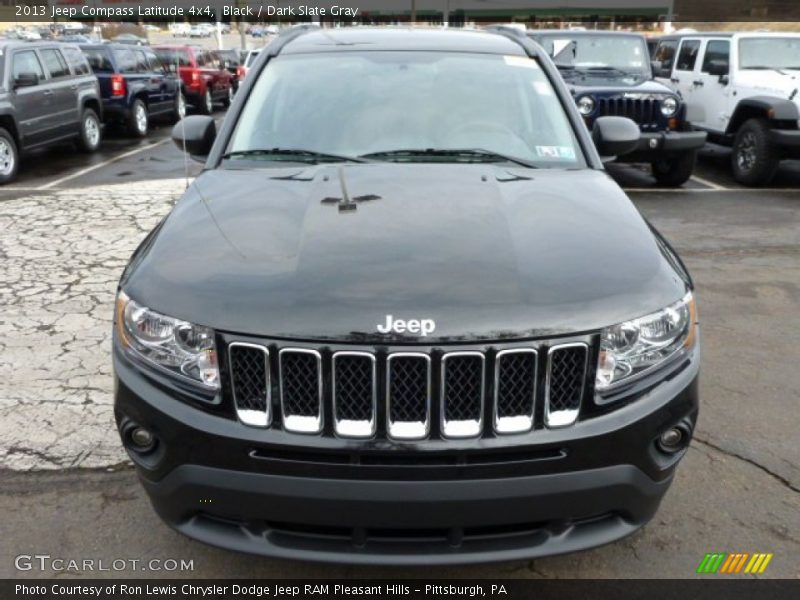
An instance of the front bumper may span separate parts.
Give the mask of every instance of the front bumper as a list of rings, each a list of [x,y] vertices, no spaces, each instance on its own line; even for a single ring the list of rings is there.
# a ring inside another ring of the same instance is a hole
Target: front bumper
[[[155,451],[144,457],[128,450],[157,513],[168,525],[191,537],[220,547],[270,556],[308,560],[373,564],[453,564],[530,558],[585,549],[626,537],[652,518],[672,480],[673,471],[685,451],[668,456],[656,449],[655,440],[662,431],[681,422],[693,428],[697,415],[697,380],[699,353],[696,349],[659,383],[644,387],[636,401],[561,430],[537,430],[525,435],[457,442],[452,453],[425,443],[358,442],[288,434],[268,439],[265,431],[249,428],[220,414],[198,409],[178,400],[162,380],[143,375],[115,345],[116,417],[123,432],[132,422],[148,428],[160,439]]]
[[[619,159],[626,162],[647,162],[668,156],[674,156],[698,150],[706,144],[707,133],[701,131],[671,132],[643,132],[636,150],[629,154],[623,156]]]

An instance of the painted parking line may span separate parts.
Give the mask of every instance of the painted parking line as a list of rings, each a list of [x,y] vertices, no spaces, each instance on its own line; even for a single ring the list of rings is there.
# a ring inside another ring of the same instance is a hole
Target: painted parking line
[[[159,141],[140,147],[116,156],[105,161],[82,169],[43,185],[35,188],[38,191],[49,190],[63,183],[80,177],[94,171],[115,163],[129,157],[145,151],[153,149],[172,140],[168,137]]]
[[[710,188],[717,190],[725,190],[730,189],[715,183],[711,181],[696,175],[692,175],[690,179],[702,185],[708,186]]]

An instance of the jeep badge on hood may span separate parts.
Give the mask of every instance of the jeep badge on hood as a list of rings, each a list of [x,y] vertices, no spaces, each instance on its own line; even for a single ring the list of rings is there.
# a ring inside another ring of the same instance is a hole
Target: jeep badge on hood
[[[387,315],[385,325],[377,324],[377,330],[381,333],[385,334],[393,331],[396,333],[420,333],[423,337],[434,332],[436,326],[434,319],[411,319],[407,321],[400,319],[394,320],[392,315]]]

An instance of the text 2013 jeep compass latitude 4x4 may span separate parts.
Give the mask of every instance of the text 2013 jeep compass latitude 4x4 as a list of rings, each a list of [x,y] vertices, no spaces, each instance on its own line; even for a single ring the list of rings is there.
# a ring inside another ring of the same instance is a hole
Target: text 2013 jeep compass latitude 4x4
[[[639,128],[623,117],[600,117],[590,135],[553,64],[540,47],[517,33],[304,28],[287,31],[261,53],[218,134],[210,117],[187,117],[172,134],[193,155],[207,155],[206,167],[168,216],[141,244],[121,278],[115,321],[116,418],[122,438],[159,515],[176,530],[211,544],[260,554],[316,560],[394,564],[468,562],[531,557],[586,548],[627,536],[652,518],[692,435],[698,407],[699,342],[691,279],[668,243],[647,223],[602,168],[601,157],[624,153],[639,143]]]

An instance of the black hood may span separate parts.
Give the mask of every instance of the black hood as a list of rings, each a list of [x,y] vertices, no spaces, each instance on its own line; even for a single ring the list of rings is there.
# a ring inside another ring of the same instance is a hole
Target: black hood
[[[674,91],[657,81],[639,76],[629,76],[583,73],[573,74],[569,72],[563,73],[568,87],[573,95],[580,95],[584,93],[592,93],[600,95],[610,95],[616,92],[626,93],[664,95],[677,96]]]
[[[492,340],[545,336],[589,331],[662,308],[683,296],[687,286],[664,255],[644,220],[616,184],[602,171],[583,169],[574,171],[511,169],[494,165],[453,165],[378,163],[272,169],[208,170],[196,180],[152,239],[142,246],[122,284],[132,298],[166,314],[229,332],[308,340],[387,341],[376,329],[390,313],[397,319],[434,319],[437,329],[423,341]],[[394,341],[422,341],[411,334],[394,336]],[[350,204],[340,202],[346,192]]]

